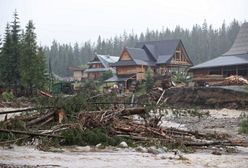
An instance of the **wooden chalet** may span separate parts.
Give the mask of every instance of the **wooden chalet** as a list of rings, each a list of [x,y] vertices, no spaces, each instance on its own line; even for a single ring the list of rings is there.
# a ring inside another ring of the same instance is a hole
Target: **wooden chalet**
[[[103,55],[96,54],[96,55],[93,60],[88,63],[88,67],[89,68],[85,69],[85,73],[87,74],[87,78],[90,79],[98,79],[102,76],[103,72],[108,71],[112,71],[115,75],[115,70],[112,66],[111,68],[110,65],[118,61],[119,57],[115,56]]]
[[[192,63],[185,49],[181,40],[164,40],[162,41],[157,41],[143,42],[137,43],[135,48],[131,48],[125,47],[121,53],[119,60],[115,63],[111,65],[116,68],[116,76],[115,76],[105,81],[108,82],[113,82],[124,83],[125,88],[129,88],[130,84],[134,81],[140,81],[145,79],[145,75],[149,68],[152,75],[162,74],[162,75],[168,72],[180,72],[184,71],[190,67]]]
[[[194,66],[189,69],[193,72],[193,80],[197,82],[197,81],[201,81],[204,80],[207,82],[209,82],[217,80],[224,80],[224,78],[233,75],[237,75],[242,76],[247,79],[248,79],[248,23],[244,23],[241,27],[239,32],[232,46],[227,52],[222,55],[218,57],[202,63]]]

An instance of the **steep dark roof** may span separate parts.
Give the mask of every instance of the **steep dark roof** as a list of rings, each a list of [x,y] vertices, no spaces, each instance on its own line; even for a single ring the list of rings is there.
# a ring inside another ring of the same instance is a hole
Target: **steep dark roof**
[[[173,55],[175,53],[176,49],[176,48],[178,45],[180,41],[179,39],[174,39],[170,40],[165,40],[157,41],[141,42],[137,43],[136,46],[138,48],[143,48],[145,44],[147,47],[148,45],[148,49],[151,49],[151,53],[155,54],[154,57],[157,58],[158,58],[159,55]],[[152,46],[154,47],[151,47]],[[155,51],[157,52],[154,52]]]
[[[143,60],[146,61],[150,61],[148,56],[146,52],[142,49],[138,48],[126,48],[128,52],[131,56],[133,59]]]
[[[197,65],[190,68],[191,69],[197,69],[214,67],[225,66],[237,65],[248,64],[248,23],[244,23],[241,27],[239,32],[231,48],[225,53],[221,56],[216,58]]]
[[[126,48],[128,52],[131,56],[134,62],[138,65],[146,65],[151,66],[155,65],[154,61],[151,60],[148,55],[145,51],[145,50],[138,48]]]
[[[170,55],[162,55],[158,56],[156,64],[162,64],[167,63],[171,60],[172,56]]]
[[[230,55],[243,54],[248,53],[248,23],[244,23],[241,27],[239,32],[231,48],[225,53],[222,55]]]
[[[137,65],[135,61],[133,60],[121,60],[117,62],[112,64],[111,66],[113,67],[120,66],[134,65]]]

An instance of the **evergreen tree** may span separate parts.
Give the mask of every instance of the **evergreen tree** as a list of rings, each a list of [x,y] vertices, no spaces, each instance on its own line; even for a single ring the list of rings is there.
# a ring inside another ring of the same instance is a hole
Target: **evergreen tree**
[[[37,77],[34,78],[34,82],[37,88],[42,89],[45,87],[46,82],[49,78],[48,73],[47,75],[47,71],[46,58],[43,50],[42,47],[38,47],[37,57],[36,62],[36,69],[35,73],[36,72],[35,76]]]
[[[13,61],[11,59],[14,57],[11,57],[12,51],[12,44],[11,37],[10,26],[11,25],[7,24],[5,32],[5,36],[3,42],[3,47],[1,48],[0,59],[0,71],[1,85],[4,85],[10,88],[13,80],[12,75],[12,65],[11,65]]]
[[[52,63],[52,67],[55,73],[61,76],[72,75],[68,71],[68,65],[73,66],[83,65],[82,64],[86,65],[89,60],[91,60],[95,52],[99,54],[114,55],[119,56],[124,46],[130,47],[134,47],[137,42],[142,41],[175,39],[181,39],[186,49],[189,56],[194,64],[197,64],[219,56],[229,49],[234,41],[241,25],[235,20],[227,27],[224,21],[220,29],[213,29],[211,25],[210,26],[205,19],[202,25],[195,25],[190,29],[184,29],[178,26],[173,30],[163,28],[161,31],[157,30],[151,30],[147,29],[145,33],[141,33],[140,35],[134,34],[133,32],[129,34],[125,31],[120,35],[113,38],[103,39],[99,36],[95,44],[89,41],[85,42],[82,46],[73,47],[69,43],[68,45],[56,43],[56,45],[53,43],[51,47],[46,49],[46,56],[50,58]],[[78,59],[78,56],[77,47],[79,47],[80,55]],[[73,49],[71,51],[71,46]]]
[[[152,69],[150,68],[148,68],[146,76],[145,86],[146,90],[146,92],[150,92],[154,85],[154,80],[152,76]]]
[[[14,15],[14,19],[11,25],[11,38],[12,38],[11,42],[12,42],[11,47],[11,49],[12,47],[10,56],[11,58],[11,68],[12,72],[11,73],[11,83],[13,83],[15,89],[20,86],[20,33],[20,24],[17,12],[15,9]]]
[[[21,48],[22,46],[21,61],[21,83],[22,85],[25,89],[27,95],[33,95],[33,89],[36,88],[42,88],[45,79],[44,74],[45,76],[45,64],[44,55],[41,49],[38,50],[38,47],[36,41],[36,35],[34,31],[35,29],[34,25],[32,21],[29,21],[26,27],[26,30],[23,38]]]

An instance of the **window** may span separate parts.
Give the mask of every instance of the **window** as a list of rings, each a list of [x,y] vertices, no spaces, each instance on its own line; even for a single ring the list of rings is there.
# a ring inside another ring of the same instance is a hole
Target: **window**
[[[176,56],[175,57],[176,61],[181,61],[181,51],[176,51]]]
[[[234,67],[225,67],[223,70],[223,76],[226,77],[233,75],[236,75],[236,68]]]

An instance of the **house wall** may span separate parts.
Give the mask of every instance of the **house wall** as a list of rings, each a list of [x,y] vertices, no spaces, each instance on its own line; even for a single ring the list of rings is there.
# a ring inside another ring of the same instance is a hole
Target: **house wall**
[[[136,74],[136,79],[139,80],[143,80],[145,77],[145,73],[147,69],[147,67],[141,66],[127,66],[123,67],[117,67],[116,70],[117,75],[127,75]]]
[[[205,76],[209,74],[208,69],[196,69],[198,70],[193,70],[192,73],[193,73],[193,77],[196,78]]]
[[[140,72],[144,72],[145,70],[146,69],[141,67],[143,66],[127,66],[123,67],[117,67],[116,69],[117,75],[120,75],[133,74]]]
[[[121,56],[120,59],[121,60],[131,60],[132,59],[129,55],[127,51],[124,51]]]
[[[100,63],[97,63],[90,65],[89,69],[90,68],[103,68],[104,66]]]
[[[81,80],[83,77],[83,72],[81,71],[74,71],[73,74],[74,80],[81,81]]]
[[[179,65],[186,65],[190,66],[191,64],[189,60],[186,55],[186,53],[180,44],[179,47],[177,47],[176,51],[172,59],[170,64]]]
[[[248,79],[248,65],[235,65],[237,66],[232,66],[218,67],[212,68],[200,69],[192,70],[193,76],[194,78],[203,77],[207,75],[220,75],[224,77],[227,77],[233,75],[237,75],[242,76]]]
[[[102,72],[88,72],[88,79],[98,79],[102,76]]]

